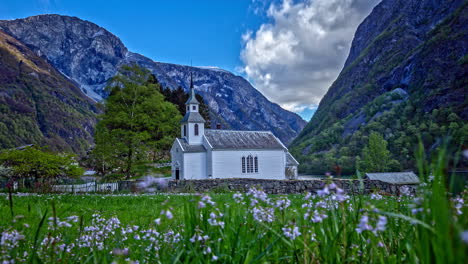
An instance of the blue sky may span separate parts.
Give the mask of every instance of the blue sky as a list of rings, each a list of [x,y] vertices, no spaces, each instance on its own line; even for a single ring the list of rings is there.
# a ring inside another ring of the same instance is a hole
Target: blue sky
[[[96,23],[118,36],[131,51],[136,52],[158,61],[189,65],[192,60],[194,66],[216,66],[246,77],[257,89],[273,102],[279,103],[282,107],[300,114],[305,120],[309,120],[326,91],[338,74],[349,51],[351,41],[357,26],[379,0],[200,0],[130,1],[76,0],[1,0],[0,9],[0,19],[16,19],[41,14],[58,14],[74,16]]]
[[[71,0],[2,0],[0,7],[0,19],[12,19],[47,13],[75,16],[96,23],[118,36],[131,51],[140,53],[155,60],[180,64],[190,64],[191,59],[194,65],[217,66],[232,71],[241,64],[239,56],[241,47],[241,34],[248,29],[256,27],[262,23],[263,19],[252,12],[250,1],[192,1],[187,0],[167,1],[135,1]]]

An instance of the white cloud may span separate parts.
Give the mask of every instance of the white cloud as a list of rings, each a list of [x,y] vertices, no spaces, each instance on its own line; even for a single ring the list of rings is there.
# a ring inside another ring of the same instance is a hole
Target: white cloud
[[[253,83],[255,87],[271,100],[278,103],[286,109],[299,112],[313,105],[317,105],[339,73],[349,52],[351,42],[357,27],[380,0],[305,0],[297,3],[290,0],[283,0],[278,4],[271,4],[265,14],[272,21],[261,25],[256,32],[249,30],[242,35],[243,48],[241,52],[242,70]]]

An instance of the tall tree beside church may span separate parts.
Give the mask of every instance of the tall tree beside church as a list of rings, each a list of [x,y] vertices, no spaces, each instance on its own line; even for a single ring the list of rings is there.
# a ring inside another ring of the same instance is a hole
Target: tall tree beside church
[[[137,161],[147,160],[149,151],[155,151],[169,149],[173,139],[179,130],[179,122],[182,117],[174,104],[167,102],[160,92],[160,86],[147,70],[134,65],[123,67],[120,73],[110,81],[110,85],[106,88],[110,93],[104,105],[104,112],[101,116],[96,128],[95,140],[96,146],[92,154],[96,169],[103,174],[117,168],[128,178],[132,176]]]

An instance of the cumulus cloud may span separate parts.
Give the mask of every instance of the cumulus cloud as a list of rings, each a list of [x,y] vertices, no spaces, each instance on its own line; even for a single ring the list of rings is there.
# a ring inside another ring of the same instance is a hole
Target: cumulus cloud
[[[304,0],[300,2],[294,2],[290,0],[282,0],[282,2],[270,4],[266,12],[269,22],[263,24],[255,31],[249,30],[242,35],[243,48],[241,52],[241,59],[244,65],[241,70],[245,73],[248,78],[265,96],[289,110],[299,112],[314,105],[317,105],[339,73],[349,52],[351,42],[357,27],[380,0]]]

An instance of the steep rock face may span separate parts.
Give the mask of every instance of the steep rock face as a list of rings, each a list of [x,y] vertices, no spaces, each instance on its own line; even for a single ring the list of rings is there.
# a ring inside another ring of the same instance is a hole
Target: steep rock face
[[[346,155],[353,157],[360,154],[361,147],[352,144],[366,144],[352,138],[357,134],[361,137],[371,131],[378,131],[386,137],[396,157],[400,156],[404,159],[410,156],[407,152],[409,141],[405,139],[412,133],[428,134],[432,139],[450,126],[456,130],[468,117],[468,110],[466,98],[467,76],[467,55],[468,33],[467,2],[460,0],[384,0],[379,4],[357,29],[348,58],[342,71],[320,103],[318,110],[310,122],[291,145],[305,163],[316,158],[323,152],[338,156],[338,152],[345,146]],[[439,116],[441,111],[454,113],[451,119]],[[402,143],[406,153],[401,153],[397,149]],[[335,139],[324,143],[325,136]],[[426,129],[427,125],[436,127],[432,130]],[[400,96],[402,91],[409,96]],[[399,92],[391,94],[397,87]]]
[[[98,101],[107,96],[104,90],[108,79],[115,75],[121,65],[135,62],[151,70],[162,84],[173,89],[181,86],[188,91],[188,77],[193,70],[196,88],[207,101],[213,121],[221,124],[224,128],[258,130],[270,130],[286,144],[290,143],[306,124],[298,115],[285,110],[269,101],[243,78],[220,69],[200,68],[156,62],[139,54],[129,52],[119,39],[104,29],[92,23],[77,18],[57,15],[42,15],[33,17],[8,21],[0,21],[0,28],[20,40],[41,56],[45,58],[61,72],[80,84],[81,89],[90,97]]]
[[[27,144],[47,145],[58,151],[70,151],[83,155],[93,141],[93,129],[96,122],[96,114],[97,110],[93,101],[85,96],[76,85],[58,72],[48,63],[19,41],[0,30],[0,149],[16,147]]]
[[[127,52],[126,48],[120,40],[106,30],[92,23],[73,17],[54,15],[42,15],[9,21],[0,21],[0,28],[24,43],[40,56],[45,58],[61,72],[65,75],[76,81],[87,95],[97,101],[101,100],[104,93],[103,88],[106,81],[110,78],[115,75],[120,62],[124,59]]]

